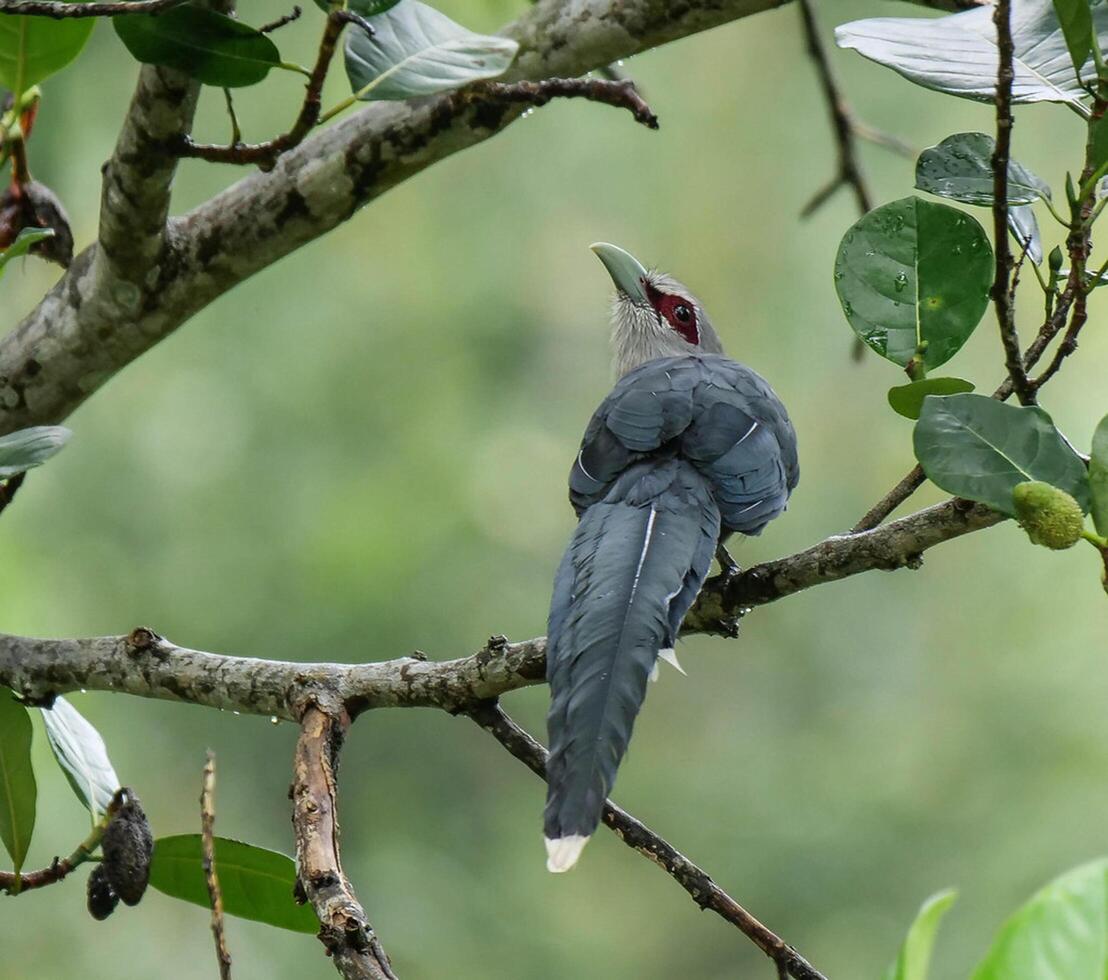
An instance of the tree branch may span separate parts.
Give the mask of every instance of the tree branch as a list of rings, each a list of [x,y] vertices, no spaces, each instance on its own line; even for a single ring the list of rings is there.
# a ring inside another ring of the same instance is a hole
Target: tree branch
[[[710,910],[735,926],[764,952],[777,966],[781,976],[804,980],[827,980],[805,958],[751,914],[719,887],[709,875],[637,819],[609,800],[604,805],[602,820],[621,841],[660,867],[676,881],[702,910]],[[520,727],[494,702],[485,702],[466,709],[465,714],[490,734],[514,756],[545,781],[548,754],[545,748]]]
[[[142,626],[128,635],[80,639],[36,639],[0,633],[0,683],[33,701],[84,688],[194,704],[299,721],[308,703],[354,716],[366,710],[385,707],[434,707],[452,711],[545,680],[545,638],[515,643],[494,636],[482,650],[467,658],[436,662],[410,656],[376,663],[302,663],[229,656],[178,647]],[[737,620],[751,608],[779,600],[800,591],[874,569],[919,568],[924,551],[944,541],[994,525],[1005,517],[985,507],[956,499],[939,504],[868,532],[831,537],[796,555],[752,567],[738,574],[722,574],[710,579],[684,622],[683,633],[735,634]]]
[[[40,16],[55,19],[65,19],[158,13],[181,4],[188,0],[126,0],[122,2],[95,2],[74,4],[60,0],[0,0],[0,15]]]
[[[376,103],[317,133],[283,155],[270,173],[253,173],[164,229],[168,189],[177,159],[168,146],[188,131],[196,87],[170,70],[144,67],[131,112],[106,178],[99,247],[87,248],[34,311],[0,341],[0,435],[25,426],[60,421],[118,371],[229,289],[350,218],[360,207],[436,162],[494,136],[522,114],[523,107],[472,102],[465,94],[453,93],[401,103]],[[503,32],[521,42],[519,57],[503,83],[574,77],[664,43],[779,6],[781,0],[694,0],[676,7],[665,0],[612,0],[604,7],[591,0],[542,0]]]
[[[336,715],[314,703],[304,710],[300,734],[295,751],[291,794],[300,889],[305,899],[311,903],[321,923],[319,936],[340,974],[348,980],[396,980],[387,956],[380,944],[342,869],[336,801],[338,757],[350,718],[340,709]]]
[[[995,262],[995,275],[990,294],[995,308],[1007,369],[1015,392],[1021,404],[1026,405],[1035,403],[1035,392],[1024,367],[1016,328],[1012,284],[1013,260],[1008,233],[1008,171],[1013,120],[1011,110],[1014,49],[1010,24],[1011,0],[998,0],[992,19],[997,30],[998,58],[998,75],[996,91],[996,141],[991,163],[993,170],[993,203]]]

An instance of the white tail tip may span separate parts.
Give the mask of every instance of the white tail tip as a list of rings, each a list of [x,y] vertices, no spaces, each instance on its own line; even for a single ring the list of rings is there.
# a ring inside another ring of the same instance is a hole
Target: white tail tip
[[[658,657],[670,664],[680,673],[687,676],[686,672],[679,662],[673,648],[664,648],[659,650]]]
[[[576,863],[589,837],[581,835],[571,835],[566,837],[553,839],[544,838],[548,857],[547,862],[547,870],[554,873],[561,873],[570,870]]]

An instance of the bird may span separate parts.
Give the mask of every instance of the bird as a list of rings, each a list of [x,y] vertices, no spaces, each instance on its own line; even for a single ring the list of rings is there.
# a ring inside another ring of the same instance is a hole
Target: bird
[[[606,268],[616,289],[611,310],[612,354],[617,382],[589,421],[569,476],[569,496],[579,520],[555,576],[547,633],[547,678],[551,694],[547,723],[549,750],[544,828],[548,870],[562,873],[574,866],[599,821],[659,657],[671,660],[681,623],[704,583],[714,557],[730,534],[757,535],[784,510],[799,477],[796,434],[783,403],[759,373],[729,358],[701,303],[683,284],[668,274],[648,269],[623,248],[599,241],[590,247]]]

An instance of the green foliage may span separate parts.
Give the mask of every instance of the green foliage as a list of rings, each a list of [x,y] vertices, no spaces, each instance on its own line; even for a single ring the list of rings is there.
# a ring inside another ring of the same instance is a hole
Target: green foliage
[[[27,254],[31,247],[35,244],[54,235],[54,230],[50,228],[22,228],[12,243],[7,249],[0,251],[0,277],[2,277],[6,264],[15,258]],[[0,18],[0,28],[3,24],[3,18]]]
[[[1088,474],[1091,502],[1091,512],[1096,530],[1101,536],[1108,537],[1108,415],[1098,425],[1093,436]]]
[[[36,426],[14,432],[0,438],[0,479],[8,479],[39,465],[60,451],[72,435],[71,430],[61,426]]]
[[[371,19],[376,34],[372,38],[363,31],[348,31],[345,48],[345,65],[352,90],[361,100],[382,100],[403,99],[453,89],[477,80],[494,78],[504,73],[517,55],[518,43],[510,39],[473,33],[431,7],[413,0],[404,0],[399,5]]]
[[[1091,53],[1094,36],[1092,18],[1089,0],[1053,0],[1054,9],[1062,30],[1073,64],[1075,72],[1079,76]]]
[[[114,794],[120,783],[108,756],[105,744],[98,731],[63,697],[57,696],[50,709],[42,709],[42,715],[49,744],[56,759],[76,795],[90,811],[94,821],[107,810]]]
[[[896,961],[890,967],[885,976],[885,980],[928,980],[930,961],[938,929],[942,919],[956,900],[957,894],[954,890],[948,889],[933,895],[924,902],[909,929]]]
[[[1082,980],[1108,976],[1108,860],[1101,859],[1069,871],[1048,884],[1007,920],[988,954],[972,975],[972,980]]]
[[[112,18],[115,31],[129,51],[140,62],[178,69],[208,85],[231,88],[253,85],[263,80],[271,69],[281,64],[281,56],[274,42],[267,36],[240,21],[206,8],[186,4],[155,15],[125,15]]]
[[[994,138],[982,133],[959,133],[946,138],[937,145],[924,150],[916,160],[915,187],[936,195],[968,204],[992,206],[994,197],[992,158],[996,146]],[[1040,198],[1051,198],[1050,186],[1014,159],[1008,165],[1007,201],[1011,205],[1027,205]]]
[[[977,326],[988,303],[987,293],[992,277],[992,250],[978,221],[959,210],[910,196],[875,209],[856,222],[841,241],[835,264],[835,285],[844,312],[853,330],[877,353],[904,367],[922,347],[922,361],[928,370],[943,364],[959,350]]]
[[[32,726],[28,711],[7,688],[0,687],[0,838],[12,859],[16,873],[21,869],[33,832],[36,815],[37,788],[31,762]]]
[[[63,68],[76,58],[87,41],[96,22],[92,19],[55,20],[39,16],[15,16],[0,14],[0,84],[14,93],[17,98],[32,87]]]
[[[1089,508],[1088,482],[1084,463],[1054,426],[1049,415],[1038,406],[1013,406],[975,393],[928,397],[924,402],[913,438],[915,455],[929,479],[948,492],[983,503],[1011,516],[1015,514],[1012,492],[1018,484],[1028,481],[1042,481],[1065,491],[1077,500],[1083,512]]]
[[[309,906],[295,903],[293,892],[296,881],[296,869],[292,859],[280,853],[218,836],[214,843],[215,862],[226,913],[297,932],[316,933],[320,924]],[[150,885],[167,895],[208,908],[210,902],[201,861],[201,837],[197,833],[160,838],[156,841],[150,871]]]
[[[929,395],[944,395],[971,392],[976,388],[973,383],[959,378],[947,377],[928,378],[891,388],[887,395],[890,406],[901,416],[914,420],[918,419],[925,398]]]
[[[852,22],[836,28],[836,40],[840,47],[855,49],[865,57],[894,70],[916,84],[948,94],[992,103],[996,87],[998,59],[992,5],[979,8],[934,19],[917,17],[897,18],[883,17]],[[1013,0],[1011,21],[1014,50],[1012,103],[1063,102],[1083,110],[1082,101],[1086,94],[1074,73],[1065,37],[1050,0]],[[1103,46],[1108,39],[1108,9],[1102,4],[1091,13]]]

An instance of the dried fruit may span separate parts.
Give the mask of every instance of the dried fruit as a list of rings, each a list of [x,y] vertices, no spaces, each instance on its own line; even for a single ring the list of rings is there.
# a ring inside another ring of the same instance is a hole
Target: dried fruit
[[[153,849],[153,837],[144,812],[138,799],[129,789],[121,790],[123,801],[108,825],[102,838],[103,866],[112,888],[125,903],[132,906],[139,902],[147,886]]]
[[[94,919],[102,921],[112,914],[118,904],[119,898],[108,879],[105,867],[102,863],[95,866],[87,879],[87,909]]]

